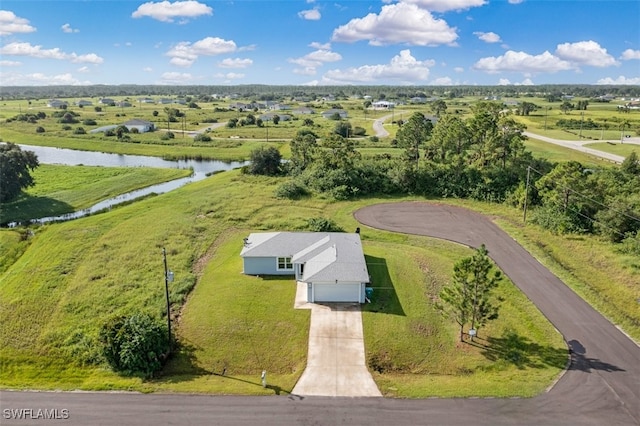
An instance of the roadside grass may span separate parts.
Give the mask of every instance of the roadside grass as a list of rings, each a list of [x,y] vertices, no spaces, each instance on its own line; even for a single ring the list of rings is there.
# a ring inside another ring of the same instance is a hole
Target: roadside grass
[[[127,192],[190,175],[191,171],[178,169],[95,167],[85,166],[66,166],[42,164],[31,173],[37,185],[27,189],[13,201],[2,205],[0,209],[0,224],[15,221],[23,221],[37,218],[60,215],[87,208],[101,201]]]
[[[608,165],[612,164],[603,160],[582,152],[550,143],[545,142],[532,138],[528,138],[525,142],[525,146],[534,156],[534,157],[547,159],[552,162],[559,162],[577,161],[586,166],[599,166]]]
[[[595,149],[613,154],[620,155],[626,157],[630,155],[634,150],[638,154],[640,151],[640,145],[634,144],[630,144],[608,143],[605,142],[601,143],[591,143],[586,145],[587,147]]]
[[[321,216],[333,218],[348,231],[358,226],[351,213],[360,206],[387,200],[378,198],[345,203],[316,198],[297,201],[279,200],[270,195],[281,180],[242,175],[232,170],[170,192],[101,214],[64,223],[36,227],[26,247],[0,277],[0,307],[5,319],[0,325],[0,339],[6,343],[0,350],[3,367],[0,376],[2,388],[78,389],[270,394],[290,391],[303,370],[307,347],[309,312],[293,310],[295,285],[292,279],[243,277],[239,255],[243,235],[258,230],[304,230],[307,218]],[[456,329],[435,314],[424,286],[432,281],[432,293],[444,282],[454,261],[468,249],[430,239],[367,230],[363,236],[365,250],[375,275],[385,274],[375,264],[379,258],[386,263],[399,306],[406,315],[365,312],[365,335],[368,355],[385,350],[396,350],[402,369],[375,375],[380,384],[386,380],[399,390],[383,389],[387,395],[410,396],[449,394],[447,388],[406,387],[399,375],[431,375],[446,369],[441,383],[451,380],[450,374],[499,380],[517,370],[509,361],[493,360],[483,354],[486,348],[468,345],[456,350]],[[165,308],[161,248],[167,248],[169,266],[176,278],[170,286],[173,314],[181,349],[158,378],[151,380],[118,376],[102,366],[96,340],[99,328],[109,317],[143,310],[161,319]],[[537,344],[527,353],[555,347],[553,328],[544,321],[537,325],[547,331],[537,336],[522,313],[531,310],[516,303],[517,310],[502,309],[505,325],[481,330],[481,338],[502,338],[505,329],[513,329],[518,339]],[[526,367],[528,386],[514,380],[508,385],[493,384],[500,394],[532,394],[545,387],[560,369],[552,361],[540,367]],[[261,369],[267,370],[269,387],[258,386]],[[4,240],[16,240],[15,230],[2,230]],[[460,353],[460,358],[445,362],[442,353]],[[497,395],[488,386],[477,395]],[[219,376],[226,364],[227,377]]]

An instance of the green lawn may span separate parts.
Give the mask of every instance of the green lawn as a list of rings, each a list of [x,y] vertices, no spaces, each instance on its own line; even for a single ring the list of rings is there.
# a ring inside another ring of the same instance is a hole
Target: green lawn
[[[3,367],[0,382],[4,388],[87,389],[115,389],[267,394],[291,391],[305,363],[309,313],[293,310],[294,280],[253,278],[241,275],[240,248],[244,234],[261,230],[304,229],[307,217],[331,217],[346,229],[356,229],[352,212],[363,205],[380,201],[338,202],[313,198],[295,202],[274,199],[271,194],[280,180],[245,176],[234,170],[97,216],[36,228],[34,236],[24,236],[16,230],[1,230],[8,254],[0,280],[0,306],[3,316],[12,320],[0,323],[0,339],[6,343],[0,350]],[[565,354],[562,340],[548,323],[541,321],[528,301],[506,283],[503,290],[511,302],[503,307],[503,319],[481,332],[481,344],[496,347],[532,348],[526,355],[532,365],[518,365],[509,360],[492,358],[491,351],[481,346],[458,345],[455,327],[435,314],[431,297],[447,280],[454,261],[470,252],[462,247],[430,239],[367,231],[363,236],[366,255],[375,277],[390,277],[392,284],[376,288],[376,303],[365,307],[364,319],[368,358],[372,366],[384,365],[387,350],[398,366],[374,375],[385,394],[401,396],[450,395],[531,395],[543,389],[560,372]],[[94,363],[99,357],[95,344],[98,327],[112,315],[144,310],[160,318],[164,309],[161,247],[167,248],[169,265],[177,277],[170,290],[181,351],[156,380],[121,377]],[[258,387],[260,370],[268,370],[270,388]],[[216,376],[226,365],[227,377]]]
[[[628,144],[610,143],[593,143],[586,145],[587,147],[614,154],[619,155],[626,157],[631,154],[634,150],[637,154],[640,153],[640,145],[634,144]]]
[[[83,166],[65,166],[41,164],[32,174],[36,185],[27,189],[14,201],[3,204],[0,213],[0,223],[26,220],[50,216],[55,216],[80,210],[91,206],[106,199],[128,192],[155,184],[183,177],[189,176],[192,171],[175,169],[95,167]]]

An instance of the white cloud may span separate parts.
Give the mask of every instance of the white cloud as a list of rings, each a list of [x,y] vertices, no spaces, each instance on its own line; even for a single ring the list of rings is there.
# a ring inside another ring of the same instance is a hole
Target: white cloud
[[[434,18],[429,11],[419,8],[416,4],[398,3],[383,6],[379,15],[372,13],[362,18],[353,19],[348,23],[335,29],[332,36],[332,41],[345,42],[354,42],[362,40],[368,40],[370,45],[384,45],[400,43],[422,46],[433,46],[445,44],[453,45],[458,36],[455,28],[449,27],[446,21]]]
[[[534,83],[531,79],[527,78],[521,82],[520,85],[526,86],[530,86],[534,85]]]
[[[443,86],[448,86],[453,85],[453,80],[449,77],[441,77],[434,80],[430,83],[430,85]]]
[[[132,18],[138,18],[147,16],[162,22],[174,22],[174,18],[195,18],[204,15],[212,15],[213,9],[206,5],[193,0],[179,1],[172,3],[168,1],[156,2],[148,2],[140,5],[136,11],[131,14]],[[184,19],[180,22],[185,23]]]
[[[548,72],[551,73],[565,70],[569,70],[574,68],[570,63],[559,58],[546,51],[539,55],[531,55],[522,51],[518,52],[509,50],[504,55],[497,57],[487,57],[479,59],[473,66],[474,69],[487,72],[492,74],[507,71],[511,72],[534,73]]]
[[[150,67],[145,67],[144,66],[143,71],[148,72],[153,72],[153,69]]]
[[[317,73],[317,68],[325,63],[338,61],[342,59],[341,55],[335,52],[329,50],[319,49],[299,58],[294,58],[287,60],[291,63],[298,65],[303,68],[294,69],[293,72],[297,74],[308,75],[313,75]]]
[[[640,77],[636,77],[628,78],[624,76],[620,76],[615,79],[609,77],[598,80],[596,84],[605,85],[640,85]]]
[[[226,58],[218,63],[218,66],[222,68],[247,68],[253,64],[253,60],[247,58],[243,59],[239,58]]]
[[[77,33],[80,31],[77,29],[72,28],[70,24],[67,23],[63,25],[62,24],[61,28],[64,33]]]
[[[0,67],[16,67],[22,65],[22,63],[17,61],[4,60],[0,60]]]
[[[428,10],[438,12],[445,12],[455,10],[466,10],[471,8],[485,5],[488,2],[484,0],[404,0],[405,2],[417,4],[419,6]]]
[[[88,73],[90,71],[89,67],[85,66],[82,67],[77,70],[77,71],[81,73]]]
[[[216,37],[207,37],[194,43],[188,42],[180,42],[171,48],[166,54],[171,57],[170,63],[183,67],[189,67],[197,60],[199,56],[211,56],[233,52],[238,49],[233,41],[223,39]]]
[[[101,64],[104,60],[99,56],[93,53],[82,55],[77,55],[75,52],[71,53],[65,53],[58,48],[48,49],[42,49],[42,46],[38,45],[32,45],[29,43],[14,42],[6,45],[0,48],[0,55],[19,56],[26,56],[41,59],[45,59],[68,60],[74,63],[86,63]]]
[[[324,50],[330,50],[331,48],[331,43],[325,43],[313,42],[309,44],[309,47],[311,47],[315,49]]]
[[[477,36],[481,40],[488,43],[497,43],[501,41],[501,39],[499,35],[493,32],[474,32],[473,34]]]
[[[73,75],[69,73],[54,75],[47,75],[43,73],[22,74],[14,73],[6,73],[0,72],[0,79],[5,85],[12,86],[22,86],[20,85],[30,86],[34,85],[39,86],[64,85],[90,85],[93,83],[89,81],[83,81],[76,79]]]
[[[18,33],[28,33],[35,32],[36,28],[30,25],[29,20],[16,16],[13,12],[4,10],[0,10],[0,36],[4,36],[13,34]]]
[[[187,68],[191,66],[195,60],[188,59],[179,57],[174,57],[170,59],[169,63],[175,66],[186,68]]]
[[[300,11],[298,14],[299,17],[306,20],[320,20],[321,18],[321,14],[318,8],[313,8],[314,9]]]
[[[508,3],[513,4],[519,4],[524,2],[524,0],[508,0]]]
[[[640,59],[640,50],[627,49],[622,53],[621,58],[623,60],[627,60]]]
[[[166,72],[161,75],[161,80],[157,83],[165,85],[168,84],[173,84],[177,85],[182,84],[187,84],[191,83],[195,78],[189,73],[170,72]]]
[[[455,67],[454,70],[456,73],[460,73],[464,72],[464,68],[462,67]]]
[[[323,77],[325,81],[345,84],[358,83],[365,83],[391,81],[402,84],[408,84],[427,80],[430,72],[429,67],[435,66],[435,61],[431,60],[421,61],[416,60],[411,54],[410,49],[400,51],[399,55],[393,57],[389,64],[371,65],[366,65],[355,68],[349,68],[342,70],[337,69],[328,71]]]
[[[612,56],[608,54],[606,49],[602,47],[596,42],[589,40],[591,41],[583,41],[575,43],[565,43],[557,45],[556,55],[562,59],[578,64],[599,67],[606,67],[614,65],[618,65],[618,63]]]
[[[511,85],[511,83],[509,79],[504,78],[500,78],[497,84],[497,85],[502,86]]]

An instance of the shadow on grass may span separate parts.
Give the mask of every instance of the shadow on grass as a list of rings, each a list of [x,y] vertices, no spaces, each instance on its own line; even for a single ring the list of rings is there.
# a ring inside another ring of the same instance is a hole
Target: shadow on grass
[[[365,255],[368,270],[371,277],[371,283],[368,285],[373,288],[373,293],[371,296],[371,302],[362,306],[363,311],[389,314],[402,316],[406,316],[399,299],[398,299],[394,285],[389,273],[387,263],[385,259],[369,255]]]
[[[198,364],[195,354],[196,347],[183,342],[179,344],[179,350],[174,353],[160,375],[150,381],[161,383],[178,383],[191,381],[195,378],[207,375],[217,376],[221,378],[231,380],[262,387],[262,383],[259,381],[254,382],[226,374],[227,365],[222,366],[217,372],[214,367],[208,369],[203,367]],[[276,385],[268,384],[264,387],[273,391],[275,395],[286,394],[296,396]]]
[[[21,194],[15,201],[3,204],[0,214],[0,224],[5,224],[13,222],[23,222],[44,217],[57,216],[74,212],[74,207],[64,202],[52,198],[46,197],[33,196],[25,194]]]
[[[485,340],[477,337],[472,341],[466,342],[474,346],[482,348],[482,354],[489,360],[494,361],[504,361],[514,365],[519,369],[530,368],[545,368],[549,367],[564,368],[567,361],[568,350],[556,348],[549,346],[544,346],[533,342],[529,339],[514,332],[507,332],[501,337],[489,337]]]

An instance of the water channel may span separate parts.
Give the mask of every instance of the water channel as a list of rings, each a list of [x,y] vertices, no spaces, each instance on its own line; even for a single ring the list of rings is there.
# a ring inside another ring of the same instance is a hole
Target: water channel
[[[151,194],[162,194],[179,188],[188,183],[199,181],[216,172],[230,170],[247,164],[247,162],[226,162],[214,160],[186,160],[170,161],[155,157],[104,153],[57,148],[25,145],[20,144],[21,149],[35,152],[40,163],[47,164],[98,166],[111,167],[145,167],[191,169],[193,173],[189,177],[176,179],[119,195],[102,201],[88,208],[62,215],[33,219],[29,223],[44,223],[66,221],[75,219],[106,210],[119,204],[132,201]],[[17,225],[17,223],[10,223],[9,227]]]

